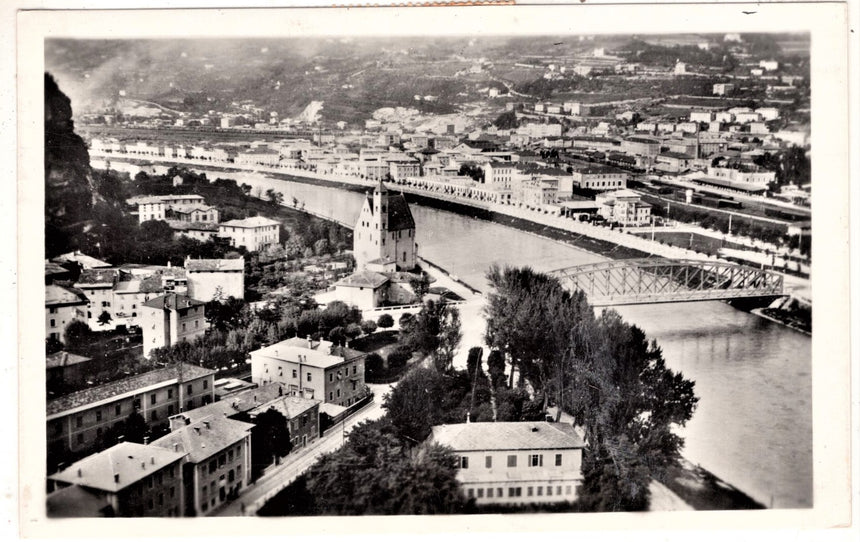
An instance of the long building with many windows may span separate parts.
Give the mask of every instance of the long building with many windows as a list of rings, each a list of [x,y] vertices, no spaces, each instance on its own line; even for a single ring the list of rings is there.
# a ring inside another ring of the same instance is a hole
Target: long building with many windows
[[[584,443],[571,424],[542,422],[481,422],[434,426],[428,441],[450,447],[459,458],[458,478],[467,497],[475,499],[477,504],[519,504],[575,501],[583,479],[581,468]]]

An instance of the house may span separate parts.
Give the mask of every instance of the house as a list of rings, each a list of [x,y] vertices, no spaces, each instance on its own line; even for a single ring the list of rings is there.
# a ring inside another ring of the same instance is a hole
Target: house
[[[634,136],[623,140],[621,143],[621,150],[628,154],[646,157],[654,157],[660,152],[660,140],[638,136]]]
[[[208,222],[186,222],[167,218],[166,222],[174,233],[175,237],[183,236],[203,242],[207,242],[216,238],[219,231],[218,223]]]
[[[252,422],[256,419],[256,416],[272,408],[282,414],[287,420],[291,443],[294,450],[303,448],[318,439],[320,435],[319,410],[322,401],[317,399],[310,399],[299,396],[283,394],[249,411],[248,414]],[[276,386],[280,389],[280,385]]]
[[[96,330],[113,329],[115,325],[112,303],[114,296],[114,288],[121,278],[121,273],[119,269],[84,269],[73,286],[82,291],[89,301],[87,308],[87,322],[90,328]]]
[[[261,216],[256,216],[248,218],[232,220],[219,224],[219,236],[229,238],[232,246],[238,247],[243,246],[249,251],[257,251],[270,245],[280,243],[280,222]]]
[[[205,200],[203,196],[192,194],[178,194],[176,195],[152,195],[138,196],[128,199],[127,203],[133,206],[137,206],[137,211],[139,223],[151,220],[165,220],[167,217],[167,210],[174,206],[183,205],[205,205]]]
[[[145,302],[142,307],[141,325],[143,332],[143,355],[148,358],[151,351],[156,348],[167,347],[182,341],[192,341],[198,337],[202,337],[205,332],[204,302],[191,298],[186,295],[173,293],[160,296]]]
[[[204,516],[210,514],[228,500],[234,497],[251,482],[251,424],[219,416],[212,416],[199,421],[186,423],[182,415],[178,415],[171,423],[171,432],[152,442],[151,446],[185,455],[186,461],[182,468],[185,487],[185,516]]]
[[[311,399],[318,399],[341,406],[350,406],[366,396],[364,369],[364,354],[326,341],[316,341],[295,337],[251,352],[252,381],[261,386],[275,381],[285,385],[289,394],[302,396]]]
[[[121,280],[113,286],[113,305],[114,325],[124,325],[128,328],[141,325],[141,320],[143,312],[143,304],[150,299],[163,294],[165,287],[163,276],[160,272],[140,277],[133,274],[125,280],[126,276],[121,277]]]
[[[166,214],[166,218],[186,223],[219,223],[219,212],[216,207],[203,204],[183,204],[181,205],[174,205],[167,209]]]
[[[387,298],[389,278],[384,274],[365,269],[356,272],[335,283],[336,298],[351,306],[355,306],[362,310],[372,309],[380,306]]]
[[[663,152],[655,158],[655,168],[664,171],[671,173],[677,173],[687,170],[694,159],[693,156],[684,153],[669,151]]]
[[[511,163],[505,162],[498,162],[494,161],[485,165],[483,169],[484,173],[484,183],[490,186],[510,191],[512,176],[514,172],[514,167]]]
[[[89,301],[81,291],[52,284],[45,287],[46,338],[58,341],[65,342],[65,330],[67,325],[76,320],[87,323],[87,308]]]
[[[712,92],[714,95],[718,95],[722,96],[729,95],[734,91],[736,85],[729,83],[718,83],[713,85],[713,89]]]
[[[74,385],[78,385],[86,381],[92,365],[92,358],[87,357],[64,351],[60,351],[46,357],[46,381],[48,389],[52,389],[65,384]]]
[[[773,171],[769,171],[756,166],[746,166],[741,168],[719,167],[710,166],[708,169],[708,176],[718,179],[726,180],[735,183],[745,183],[765,187],[775,181],[776,173]]]
[[[230,297],[238,299],[244,299],[244,282],[245,262],[244,257],[236,259],[193,259],[187,257],[184,264],[188,283],[188,295],[193,298],[205,302],[216,300],[225,300]]]
[[[575,185],[579,188],[600,191],[613,190],[626,188],[628,177],[628,173],[614,168],[596,165],[590,165],[585,167],[581,167],[573,170],[571,174]]]
[[[451,448],[459,458],[457,478],[467,498],[474,498],[477,504],[517,504],[567,502],[576,500],[583,480],[581,469],[584,443],[571,424],[540,422],[480,422],[434,426],[428,441]]]
[[[129,442],[122,442],[104,451],[91,455],[48,477],[48,485],[57,491],[48,493],[48,517],[179,517],[183,515],[183,486],[182,467],[187,453]]]
[[[624,226],[637,226],[649,224],[651,219],[651,206],[641,201],[641,196],[637,193],[630,190],[619,190],[600,194],[595,199],[598,206],[598,213],[609,222],[614,222]]]
[[[365,199],[354,230],[354,254],[357,270],[362,271],[371,262],[394,263],[398,270],[410,270],[416,267],[417,247],[415,240],[415,223],[407,202],[402,194],[391,194],[380,180],[371,197]]]
[[[48,465],[58,465],[70,456],[103,449],[108,433],[118,433],[132,412],[138,412],[152,428],[166,427],[169,416],[179,412],[183,409],[192,409],[213,400],[214,375],[215,371],[192,365],[181,364],[143,373],[48,400],[46,408]]]

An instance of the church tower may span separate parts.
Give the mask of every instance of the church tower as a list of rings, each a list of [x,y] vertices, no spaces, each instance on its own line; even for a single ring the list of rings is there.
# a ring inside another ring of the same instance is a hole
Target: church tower
[[[354,230],[354,254],[357,270],[370,270],[379,272],[399,270],[404,271],[412,270],[416,266],[417,246],[415,242],[415,223],[408,205],[403,194],[391,194],[380,179],[372,195],[366,198]]]

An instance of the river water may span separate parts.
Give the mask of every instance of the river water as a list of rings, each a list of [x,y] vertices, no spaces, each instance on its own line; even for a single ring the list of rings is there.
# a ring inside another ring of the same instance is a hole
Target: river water
[[[749,494],[764,505],[779,508],[812,507],[812,441],[811,338],[718,301],[617,307],[617,311],[627,320],[639,326],[662,347],[668,366],[695,381],[699,404],[691,421],[679,432],[686,438],[684,456]],[[541,272],[604,259],[568,245],[500,225],[413,204],[420,255],[482,291],[486,290],[485,271],[493,263],[530,266]],[[274,188],[283,193],[285,203],[297,198],[310,211],[353,224],[360,212],[362,194],[268,178],[258,174],[207,172],[209,178],[230,177],[263,189]]]

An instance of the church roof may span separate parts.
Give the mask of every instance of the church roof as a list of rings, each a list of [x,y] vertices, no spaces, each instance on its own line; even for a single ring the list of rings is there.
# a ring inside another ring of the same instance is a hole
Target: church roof
[[[403,194],[393,194],[388,191],[387,218],[385,221],[386,231],[396,231],[416,228],[412,214]],[[369,195],[368,202],[371,212],[373,212],[373,199]]]

